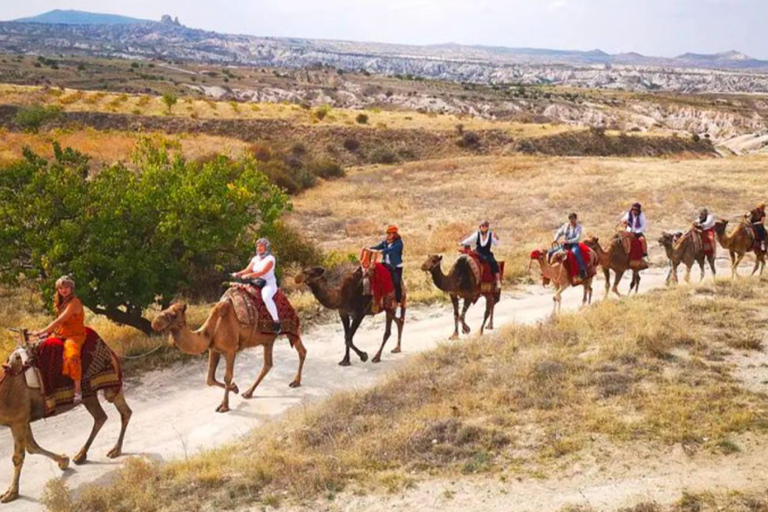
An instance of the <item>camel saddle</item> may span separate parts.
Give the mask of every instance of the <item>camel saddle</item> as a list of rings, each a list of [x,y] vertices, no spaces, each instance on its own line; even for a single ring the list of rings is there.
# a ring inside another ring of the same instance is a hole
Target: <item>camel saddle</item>
[[[261,289],[249,284],[236,284],[227,289],[219,301],[229,301],[232,305],[239,323],[245,325],[257,327],[261,333],[273,334],[273,321],[261,296]],[[278,289],[274,297],[274,301],[277,308],[281,327],[281,334],[300,335],[300,320],[295,310],[282,290]]]
[[[384,264],[373,261],[366,266],[362,266],[363,274],[363,294],[369,296],[373,297],[371,304],[371,313],[376,314],[386,309],[392,309],[396,307],[395,300],[395,289],[390,270]]]
[[[470,267],[475,277],[475,282],[480,283],[480,290],[481,294],[494,293],[499,291],[496,286],[496,279],[489,264],[483,260],[477,252],[470,250],[459,250],[466,257]],[[500,275],[500,279],[503,280],[505,264],[504,261],[498,261]]]
[[[572,251],[573,250],[564,250],[559,258],[565,260],[565,268],[569,276],[570,282],[573,287],[579,285],[585,280],[580,276],[578,262]],[[579,247],[585,264],[586,273],[588,278],[594,277],[597,273],[597,268],[595,260],[592,256],[592,252],[589,247],[582,243],[579,243]],[[553,255],[553,258],[558,256]]]
[[[20,357],[25,369],[25,376],[28,388],[39,389],[44,399],[45,408],[44,417],[55,415],[57,406],[72,404],[74,400],[74,382],[68,377],[62,374],[63,366],[64,340],[57,337],[51,337],[43,341],[16,349],[9,358]],[[86,338],[82,348],[81,357],[83,373],[82,382],[82,397],[94,396],[100,390],[123,387],[122,371],[118,358],[96,332],[86,326]]]
[[[642,241],[632,233],[628,232],[618,232],[617,237],[624,251],[629,257],[629,265],[632,270],[642,270],[648,268],[648,264],[644,259],[644,249]]]

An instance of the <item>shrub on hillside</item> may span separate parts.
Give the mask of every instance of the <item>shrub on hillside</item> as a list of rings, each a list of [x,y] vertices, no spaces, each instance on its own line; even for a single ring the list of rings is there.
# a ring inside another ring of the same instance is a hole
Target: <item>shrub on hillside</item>
[[[44,106],[39,104],[35,104],[29,107],[23,107],[18,110],[15,116],[14,121],[17,125],[26,131],[32,133],[37,133],[43,125],[50,121],[54,120],[60,116],[61,108],[57,106]]]
[[[356,152],[360,147],[360,142],[353,138],[346,138],[343,143],[343,147],[348,151],[352,152]]]
[[[477,133],[470,131],[465,131],[462,135],[457,142],[457,146],[464,148],[473,149],[477,148],[480,144],[480,137]]]
[[[309,170],[316,176],[325,179],[330,179],[343,177],[345,176],[345,172],[341,166],[335,161],[328,159],[323,159],[321,160],[314,161],[309,164]]]
[[[268,180],[251,159],[233,161],[221,156],[203,163],[189,162],[149,139],[141,139],[136,147],[133,170],[118,164],[90,175],[88,156],[71,149],[63,149],[54,143],[54,160],[48,161],[26,149],[25,159],[0,168],[0,275],[5,283],[14,283],[22,277],[36,281],[45,291],[44,296],[50,297],[55,279],[62,274],[72,274],[78,284],[78,294],[88,308],[117,322],[150,332],[149,321],[143,317],[143,310],[154,304],[164,305],[179,294],[196,297],[217,295],[224,271],[242,267],[252,250],[254,236],[272,229],[282,213],[291,207],[287,196]]]
[[[398,156],[392,150],[385,148],[377,148],[371,152],[369,158],[373,163],[384,164],[393,164],[398,162]]]
[[[369,116],[367,114],[361,113],[356,116],[356,122],[359,124],[367,124],[369,120]]]

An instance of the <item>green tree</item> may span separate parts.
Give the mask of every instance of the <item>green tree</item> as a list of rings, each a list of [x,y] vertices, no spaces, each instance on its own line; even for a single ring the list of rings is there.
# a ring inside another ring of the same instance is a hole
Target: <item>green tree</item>
[[[17,283],[22,277],[39,283],[46,297],[50,297],[55,279],[62,274],[73,274],[78,284],[78,294],[88,308],[117,322],[150,333],[150,324],[142,312],[152,304],[166,305],[178,294],[194,297],[206,292],[217,292],[226,269],[240,268],[253,248],[253,240],[260,232],[273,233],[280,215],[291,207],[286,195],[258,170],[253,160],[232,161],[222,156],[200,163],[189,163],[152,139],[141,139],[134,154],[135,170],[119,164],[90,175],[87,155],[54,144],[54,159],[50,162],[25,149],[25,160],[0,168],[0,277],[7,283]]]
[[[162,101],[166,104],[168,114],[170,115],[172,111],[173,106],[178,102],[178,97],[171,93],[165,93],[162,97]]]

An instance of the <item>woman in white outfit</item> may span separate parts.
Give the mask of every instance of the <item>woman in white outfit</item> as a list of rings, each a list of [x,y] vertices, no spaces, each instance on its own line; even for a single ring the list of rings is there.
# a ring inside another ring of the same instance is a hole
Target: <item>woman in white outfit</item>
[[[260,238],[256,243],[256,254],[245,269],[232,274],[233,277],[254,280],[261,289],[261,295],[267,309],[273,320],[273,329],[275,333],[279,333],[281,329],[278,315],[278,311],[274,301],[274,297],[278,289],[277,282],[275,275],[276,260],[271,251],[271,243],[265,238]]]

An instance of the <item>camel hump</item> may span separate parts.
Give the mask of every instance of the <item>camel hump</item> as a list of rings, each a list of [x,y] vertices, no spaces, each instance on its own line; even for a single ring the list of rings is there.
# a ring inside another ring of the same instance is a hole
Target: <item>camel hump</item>
[[[481,281],[481,270],[476,260],[468,255],[462,255],[457,260],[454,266],[454,270],[457,274],[459,278],[459,285],[462,290],[473,290]]]
[[[232,307],[231,299],[228,298],[227,300],[222,300],[217,303],[214,307],[211,312],[211,316],[223,317],[227,315],[231,311]]]

